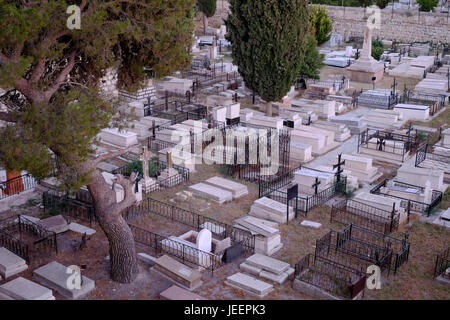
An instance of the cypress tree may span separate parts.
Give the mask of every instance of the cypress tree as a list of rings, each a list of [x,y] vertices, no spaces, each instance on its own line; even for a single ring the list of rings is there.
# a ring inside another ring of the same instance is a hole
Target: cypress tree
[[[227,39],[232,43],[232,57],[234,62],[238,67],[247,87],[256,93],[267,102],[279,101],[289,90],[299,73],[304,54],[305,46],[310,24],[306,0],[230,0],[230,6],[231,12],[226,22],[228,32]]]
[[[197,5],[200,12],[202,12],[203,16],[204,34],[206,34],[207,22],[207,18],[208,18],[212,17],[215,13],[216,9],[216,0],[197,0]]]

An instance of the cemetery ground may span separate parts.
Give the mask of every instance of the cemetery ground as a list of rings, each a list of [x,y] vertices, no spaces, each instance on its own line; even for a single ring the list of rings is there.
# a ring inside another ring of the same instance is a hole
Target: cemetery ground
[[[70,231],[58,235],[59,254],[44,254],[30,263],[29,269],[19,275],[32,280],[32,270],[51,261],[55,260],[67,266],[75,264],[82,267],[82,273],[96,282],[96,289],[82,299],[144,299],[159,299],[159,293],[171,286],[171,282],[164,277],[150,270],[150,265],[139,260],[139,276],[132,284],[118,284],[109,279],[108,241],[98,225],[91,225],[97,231],[88,241],[85,249],[75,251],[73,246],[81,241],[81,235]],[[365,289],[365,299],[448,299],[450,288],[432,280],[436,253],[446,248],[446,240],[450,238],[450,230],[442,227],[420,222],[418,216],[413,215],[409,224],[401,227],[394,235],[399,238],[408,230],[411,247],[409,262],[401,267],[396,277],[392,275],[383,284],[381,290],[373,291]],[[250,193],[242,198],[221,205],[193,196],[186,201],[173,201],[181,191],[186,190],[188,186],[205,180],[213,176],[226,176],[222,166],[201,165],[197,171],[191,175],[191,180],[169,190],[151,193],[150,197],[230,224],[237,218],[247,214],[253,201],[258,198],[258,185],[240,180],[237,182],[246,184]],[[288,224],[280,225],[283,247],[272,256],[294,266],[297,261],[308,253],[314,253],[316,240],[326,234],[330,229],[341,230],[344,225],[330,221],[330,202],[309,212],[307,217],[300,215]],[[225,284],[225,278],[239,271],[239,265],[247,257],[242,257],[235,261],[225,265],[212,273],[208,271],[202,272],[203,285],[192,291],[209,299],[255,299],[255,297]],[[163,236],[179,235],[190,230],[190,227],[158,215],[145,214],[130,223]],[[281,285],[274,285],[275,290],[263,299],[311,299],[292,289],[291,280]],[[23,214],[42,217],[44,213],[36,196],[25,204],[11,209],[8,215]],[[321,229],[313,229],[299,225],[305,219],[321,223]],[[137,252],[152,253],[149,248],[137,243]],[[59,294],[54,292],[56,299],[64,299]]]

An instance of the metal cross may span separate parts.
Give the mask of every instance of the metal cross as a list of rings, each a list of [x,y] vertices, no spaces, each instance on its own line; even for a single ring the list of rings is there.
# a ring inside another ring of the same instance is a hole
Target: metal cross
[[[342,153],[341,152],[338,156],[338,163],[334,165],[333,164],[333,169],[338,169],[336,173],[337,182],[340,182],[341,174],[344,170],[340,167],[343,165],[345,165],[345,160],[341,160]]]
[[[318,191],[318,186],[322,183],[320,182],[318,177],[316,177],[315,182],[312,186],[313,188],[314,186],[315,191],[315,195],[317,195]]]
[[[398,84],[398,81],[397,83],[395,76],[394,79],[392,86],[391,84],[391,88],[393,89],[392,94],[394,96],[395,96],[396,90],[396,88]]]

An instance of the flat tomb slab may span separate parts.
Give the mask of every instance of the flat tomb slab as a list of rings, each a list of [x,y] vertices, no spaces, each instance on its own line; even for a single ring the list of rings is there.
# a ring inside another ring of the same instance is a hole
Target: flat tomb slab
[[[82,225],[74,222],[73,222],[69,224],[68,229],[74,232],[80,233],[82,234],[86,234],[89,236],[90,236],[96,233],[96,230],[93,229]]]
[[[208,300],[203,297],[187,290],[179,287],[175,285],[172,285],[172,286],[160,293],[160,299],[163,300]]]
[[[187,289],[192,290],[199,286],[202,282],[201,278],[201,274],[198,270],[194,270],[172,258],[166,255],[163,255],[155,260],[155,264],[154,269],[167,276],[174,281],[178,283]]]
[[[71,273],[67,273],[68,269],[67,267],[55,261],[53,261],[33,271],[33,275],[35,279],[45,286],[54,290],[55,290],[63,296],[68,299],[77,299],[82,297],[86,295],[90,292],[95,289],[95,282],[92,280],[82,275],[82,283],[80,289],[69,289],[68,283],[72,283],[69,278],[74,276],[73,271]]]
[[[228,191],[223,189],[219,188],[203,183],[199,183],[188,187],[189,191],[190,191],[199,196],[203,197],[221,204],[227,201],[231,201],[233,197],[231,192]]]
[[[248,264],[262,269],[278,275],[289,270],[290,266],[288,263],[257,253],[250,257],[246,260],[246,264]]]
[[[248,189],[246,185],[232,181],[230,180],[215,176],[206,180],[205,182],[213,186],[223,189],[232,193],[233,197],[234,198],[238,198],[248,194]]]
[[[50,217],[39,221],[36,224],[49,231],[51,231],[57,233],[57,234],[62,233],[70,229],[67,222],[65,218],[61,215],[57,215],[57,216]]]
[[[0,250],[0,275],[6,279],[10,277],[23,271],[28,269],[28,265],[27,265],[25,260],[3,247]]]
[[[272,285],[268,283],[264,282],[253,277],[239,272],[233,275],[228,277],[225,283],[233,287],[240,289],[244,291],[258,296],[263,297],[269,293],[274,289]]]
[[[5,284],[0,286],[0,292],[16,300],[55,300],[51,290],[45,287],[31,281],[22,277],[19,277]]]

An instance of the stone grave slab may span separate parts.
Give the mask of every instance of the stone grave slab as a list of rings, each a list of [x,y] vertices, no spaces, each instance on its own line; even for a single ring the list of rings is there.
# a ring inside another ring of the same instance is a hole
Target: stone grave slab
[[[145,263],[147,263],[154,266],[156,258],[145,253],[138,253],[137,256],[137,258]]]
[[[244,291],[250,294],[256,295],[259,297],[263,297],[269,293],[274,289],[272,285],[257,279],[253,277],[239,272],[231,276],[227,277],[226,284],[236,288]]]
[[[248,194],[248,189],[246,185],[239,183],[226,179],[216,176],[206,180],[205,183],[209,184],[218,188],[219,188],[223,189],[232,193],[233,197],[233,199],[235,199],[239,198]]]
[[[57,234],[62,233],[70,229],[67,222],[65,218],[61,215],[57,215],[57,216],[50,217],[45,219],[43,219],[36,223],[36,224],[45,229],[49,231],[54,232]]]
[[[95,289],[95,282],[87,277],[82,275],[82,283],[80,289],[72,289],[68,288],[69,277],[73,276],[73,271],[68,273],[66,272],[70,270],[65,266],[55,261],[53,261],[33,271],[33,277],[39,282],[45,286],[52,289],[56,291],[66,298],[69,299],[77,299],[83,297],[93,290]]]
[[[449,208],[441,215],[440,219],[443,220],[450,221],[450,208]]]
[[[22,277],[19,277],[7,283],[0,286],[0,291],[10,297],[16,300],[55,300],[51,290],[45,287],[31,281]]]
[[[183,264],[166,255],[163,255],[155,260],[155,266],[151,269],[161,273],[188,290],[193,290],[202,284],[201,275],[200,271],[194,270]]]
[[[3,247],[0,247],[0,275],[6,279],[12,276],[28,269],[28,265],[27,265],[25,260]]]
[[[321,223],[311,221],[307,220],[305,220],[301,222],[302,227],[303,226],[308,227],[315,229],[320,229],[322,225]]]
[[[287,212],[289,212],[289,221],[293,219],[295,215],[293,208],[290,205],[289,208],[284,204],[274,200],[266,197],[262,197],[262,198],[255,200],[251,207],[249,214],[258,218],[266,219],[272,221],[279,223],[286,223],[287,217]]]
[[[82,225],[74,222],[71,222],[68,227],[68,229],[74,232],[80,233],[82,234],[86,234],[89,236],[90,236],[96,233],[96,230],[93,229]]]
[[[291,266],[287,263],[273,258],[268,256],[256,253],[248,258],[246,261],[247,264],[257,267],[275,274],[280,274],[287,271],[290,267]]]
[[[160,293],[160,299],[163,300],[207,300],[207,299],[201,296],[179,287],[175,285],[172,285],[172,286]]]
[[[192,185],[188,188],[189,190],[190,191],[197,195],[202,197],[216,202],[220,204],[225,203],[223,202],[231,201],[233,197],[231,192],[228,191],[223,189],[219,188],[203,183],[197,183],[199,184]]]

